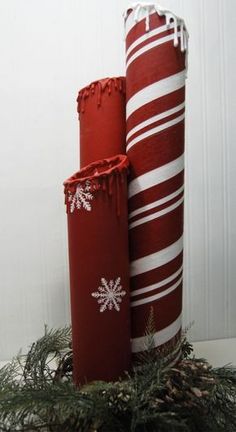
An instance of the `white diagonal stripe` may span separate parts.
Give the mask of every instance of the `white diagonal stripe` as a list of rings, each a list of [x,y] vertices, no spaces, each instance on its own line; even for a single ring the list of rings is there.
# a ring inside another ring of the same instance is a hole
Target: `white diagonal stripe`
[[[168,207],[165,208],[161,210],[146,216],[129,224],[129,229],[131,229],[135,227],[148,222],[155,219],[160,217],[174,210],[182,204],[184,200],[184,197],[181,197],[179,200]]]
[[[131,136],[139,131],[144,128],[152,124],[153,123],[163,119],[164,118],[174,114],[181,110],[185,107],[185,101],[177,106],[161,113],[150,118],[142,122],[133,128],[127,135],[126,139],[128,142],[128,140]]]
[[[171,23],[168,27],[166,24],[147,32],[143,35],[134,41],[129,47],[126,52],[126,56],[128,56],[132,50],[142,43],[155,36],[161,33],[174,28],[174,23]]]
[[[128,101],[126,107],[126,118],[128,118],[131,114],[144,105],[151,102],[156,99],[171,93],[185,86],[186,73],[185,69],[180,72],[158,81],[144,88],[133,95]]]
[[[126,68],[127,70],[131,63],[143,54],[148,51],[152,49],[165,43],[175,39],[176,37],[175,33],[171,33],[171,34],[158,39],[144,46],[135,52],[128,60],[126,64]],[[181,36],[181,32],[177,32],[177,37],[179,37]]]
[[[167,122],[155,127],[155,128],[150,129],[147,131],[137,136],[137,137],[130,141],[131,142],[127,145],[126,149],[127,153],[134,145],[143,140],[151,136],[177,124],[181,122],[185,118],[185,114],[184,113],[179,116]]]
[[[150,285],[143,288],[137,289],[138,290],[131,291],[131,297],[132,297],[150,292],[151,291],[158,289],[169,283],[177,277],[179,276],[179,275],[183,270],[183,264],[177,271],[167,278],[155,284]]]
[[[182,322],[182,314],[180,314],[178,318],[167,327],[155,333],[153,337],[154,345],[155,348],[164,344],[173,338],[178,333],[181,328]],[[147,350],[148,348],[148,341],[150,337],[151,336],[143,336],[141,337],[134,338],[131,340],[132,346],[132,353],[136,353]]]
[[[175,176],[181,172],[184,168],[184,153],[181,156],[174,160],[166,164],[152,170],[136,178],[130,182],[129,187],[129,198],[143,191],[159,184]]]
[[[130,267],[130,276],[132,277],[160,267],[168,263],[178,256],[182,252],[183,248],[183,236],[181,236],[176,242],[165,248],[152,254],[146,256],[138,259],[131,262]]]
[[[184,191],[184,185],[182,185],[179,189],[174,192],[173,193],[166,196],[161,199],[157,200],[156,201],[141,207],[135,210],[129,214],[129,219],[130,219],[139,214],[152,209],[166,203],[174,198]]]
[[[131,302],[131,307],[135,307],[152,302],[157,300],[161,298],[166,296],[172,292],[179,286],[183,279],[182,275],[181,278],[177,279],[179,280],[171,286],[165,290],[161,292],[151,296],[138,300]]]

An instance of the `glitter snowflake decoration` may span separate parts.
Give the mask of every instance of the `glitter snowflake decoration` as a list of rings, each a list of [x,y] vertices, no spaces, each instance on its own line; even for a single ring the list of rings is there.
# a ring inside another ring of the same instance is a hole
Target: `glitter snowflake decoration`
[[[91,192],[91,185],[90,181],[86,181],[85,185],[78,184],[75,194],[70,194],[68,199],[70,203],[70,212],[72,213],[75,209],[76,207],[79,211],[82,207],[83,208],[88,211],[91,211],[92,207],[90,201],[94,198]]]
[[[96,298],[98,303],[100,306],[100,312],[104,312],[106,310],[110,310],[114,309],[119,312],[120,310],[120,303],[122,302],[122,298],[126,295],[126,291],[122,290],[121,279],[119,276],[115,281],[111,280],[108,282],[105,278],[101,278],[101,286],[98,287],[98,291],[91,293],[92,297]]]

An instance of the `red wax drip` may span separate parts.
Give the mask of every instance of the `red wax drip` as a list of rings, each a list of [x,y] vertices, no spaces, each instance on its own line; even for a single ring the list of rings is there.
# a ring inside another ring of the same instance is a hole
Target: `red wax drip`
[[[125,77],[114,77],[112,78],[107,78],[96,81],[87,86],[79,91],[77,102],[78,103],[77,108],[78,113],[84,113],[85,109],[86,101],[87,98],[94,95],[97,90],[97,106],[100,107],[102,103],[102,96],[105,91],[108,91],[109,96],[113,91],[119,91],[125,95]]]
[[[114,196],[114,186],[116,189],[116,200],[117,216],[120,216],[121,207],[120,206],[121,182],[123,184],[127,175],[128,165],[128,161],[127,156],[121,155],[117,155],[116,157],[104,159],[93,163],[84,168],[64,182],[65,203],[66,205],[67,213],[70,213],[70,202],[69,200],[70,196],[75,194],[78,185],[84,186],[89,181],[91,189],[91,192],[96,192],[99,190],[105,192],[109,197]]]

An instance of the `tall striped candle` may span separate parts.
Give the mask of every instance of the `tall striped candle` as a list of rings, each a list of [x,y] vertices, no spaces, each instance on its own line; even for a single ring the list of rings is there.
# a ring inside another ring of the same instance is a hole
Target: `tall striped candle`
[[[131,167],[129,190],[129,221],[131,297],[132,335],[132,353],[143,352],[147,347],[145,333],[145,327],[151,308],[154,312],[155,329],[154,340],[155,347],[169,347],[178,344],[181,328],[183,267],[183,211],[184,189],[184,131],[186,63],[188,34],[183,20],[172,13],[157,6],[153,3],[138,2],[132,5],[125,14],[126,43],[126,89],[127,153]],[[180,355],[176,350],[175,356]]]

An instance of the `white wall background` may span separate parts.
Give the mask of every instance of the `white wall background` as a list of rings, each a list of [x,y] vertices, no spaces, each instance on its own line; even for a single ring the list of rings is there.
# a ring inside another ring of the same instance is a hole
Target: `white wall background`
[[[76,99],[78,89],[96,78],[124,74],[124,49],[122,12],[128,2],[124,0],[0,0],[0,361],[9,358],[21,347],[25,348],[42,333],[44,323],[54,327],[61,326],[70,321],[66,222],[62,184],[63,180],[76,170],[78,157]],[[191,37],[190,44],[187,103],[186,164],[186,232],[185,265],[185,323],[195,320],[190,336],[195,340],[201,340],[236,336],[236,203],[235,199],[236,131],[234,118],[236,114],[236,95],[234,81],[236,71],[235,40],[236,0],[163,0],[162,4],[185,17]]]

